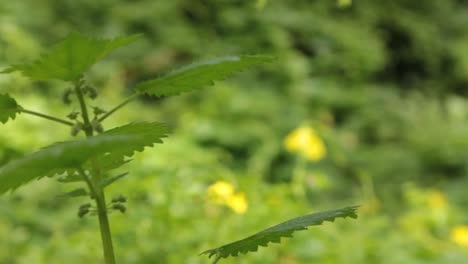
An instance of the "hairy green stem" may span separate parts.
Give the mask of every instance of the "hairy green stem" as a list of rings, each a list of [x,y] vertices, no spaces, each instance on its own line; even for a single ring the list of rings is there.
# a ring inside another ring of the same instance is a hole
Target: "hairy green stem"
[[[86,104],[81,87],[81,86],[80,82],[76,82],[75,85],[74,89],[80,105],[82,118],[83,120],[83,128],[85,133],[87,137],[89,137],[93,135],[93,129],[90,122],[89,118]]]
[[[111,233],[110,228],[105,197],[102,187],[97,186],[99,192],[96,197],[95,196],[98,211],[98,215],[100,228],[103,247],[104,252],[105,264],[116,264],[115,259]]]
[[[138,95],[139,94],[134,94],[118,105],[98,119],[99,122],[101,122],[107,118],[115,112],[126,105],[127,104],[135,99]]]
[[[107,211],[107,206],[104,192],[104,188],[96,181],[99,181],[100,177],[96,177],[99,179],[94,179],[94,181],[88,177],[82,168],[78,168],[78,172],[79,172],[86,182],[91,193],[96,202],[101,236],[103,247],[105,262],[107,264],[116,264],[113,246],[112,238],[108,216]]]
[[[70,126],[73,126],[74,124],[74,123],[69,121],[52,116],[51,116],[34,111],[25,109],[23,108],[19,108],[19,110],[21,113],[25,113],[43,118],[49,120],[53,121]]]
[[[104,254],[105,264],[116,264],[110,227],[105,196],[103,188],[99,183],[101,179],[100,171],[98,168],[98,164],[92,161],[93,169],[93,176],[90,180],[83,170],[79,171],[85,178],[90,189],[96,202],[101,236]],[[81,82],[75,82],[75,93],[79,101],[86,137],[93,137],[93,129],[89,119],[87,108],[81,87]]]

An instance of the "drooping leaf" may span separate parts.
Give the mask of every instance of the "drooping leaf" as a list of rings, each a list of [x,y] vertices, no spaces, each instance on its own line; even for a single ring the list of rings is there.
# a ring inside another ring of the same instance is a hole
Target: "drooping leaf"
[[[240,253],[244,254],[257,251],[259,246],[268,246],[269,242],[280,243],[281,238],[288,237],[292,237],[295,231],[306,230],[309,226],[320,225],[325,221],[329,221],[333,222],[337,217],[347,218],[345,217],[357,218],[356,209],[357,211],[358,206],[352,206],[336,210],[319,212],[299,217],[282,223],[264,230],[241,240],[227,244],[217,248],[208,250],[200,254],[206,254],[210,257],[214,255],[218,257],[226,258],[229,256],[236,256]]]
[[[167,128],[164,124],[156,123],[134,123],[116,128],[103,133],[97,136],[80,140],[56,143],[17,160],[11,162],[0,168],[0,194],[14,189],[35,179],[39,179],[45,176],[49,176],[69,172],[74,175],[73,170],[79,167],[86,168],[91,168],[90,161],[101,161],[110,162],[112,158],[119,161],[125,156],[131,156],[136,151],[141,151],[147,146],[151,146],[155,143],[162,143],[161,138],[165,137],[167,133]]]
[[[66,193],[64,193],[58,196],[58,198],[71,198],[84,196],[88,196],[90,194],[86,191],[87,190],[83,188],[79,188],[77,189],[76,189]]]
[[[24,75],[36,80],[42,80],[57,79],[67,81],[73,81],[78,80],[83,73],[92,65],[112,51],[116,49],[129,44],[141,37],[141,34],[134,35],[126,37],[119,37],[112,39],[101,39],[95,38],[76,32],[72,32],[65,38],[53,46],[50,51],[37,60],[31,63],[19,64],[13,65],[0,72],[1,73],[8,73],[16,71],[21,71]]]
[[[6,123],[11,117],[12,121],[16,116],[17,113],[20,113],[20,107],[17,103],[15,99],[14,99],[8,94],[0,94],[0,122],[2,123]]]
[[[214,81],[224,79],[235,73],[251,67],[255,65],[272,61],[274,59],[270,56],[258,55],[248,55],[244,56],[234,56],[215,59],[190,65],[174,71],[164,76],[137,84],[135,88],[138,93],[156,96],[167,96],[174,95],[202,88],[205,86],[212,85]]]

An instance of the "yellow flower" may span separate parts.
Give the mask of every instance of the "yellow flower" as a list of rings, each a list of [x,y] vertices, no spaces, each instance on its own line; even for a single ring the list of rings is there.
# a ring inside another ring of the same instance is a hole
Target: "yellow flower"
[[[223,181],[218,181],[213,184],[209,186],[207,191],[209,199],[215,203],[226,206],[233,210],[235,213],[242,214],[246,212],[248,207],[248,204],[244,193],[234,193],[234,187],[230,183]]]
[[[450,236],[452,241],[460,246],[468,247],[468,226],[457,226],[451,230],[451,232]]]
[[[234,192],[234,188],[230,183],[223,181],[218,181],[208,187],[208,197],[216,203],[221,204],[225,204],[232,196]]]
[[[291,132],[285,139],[284,144],[287,150],[291,152],[295,152],[299,153],[303,155],[308,159],[314,161],[318,161],[324,158],[326,154],[326,149],[324,143],[311,127],[300,127]]]
[[[226,205],[238,214],[242,214],[246,212],[248,207],[247,201],[245,197],[244,193],[238,193],[236,194],[231,196],[227,202]]]

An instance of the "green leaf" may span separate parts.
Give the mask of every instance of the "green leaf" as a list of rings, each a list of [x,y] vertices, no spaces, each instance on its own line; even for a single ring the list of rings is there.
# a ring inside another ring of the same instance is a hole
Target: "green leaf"
[[[234,56],[215,59],[190,65],[174,71],[162,77],[146,81],[136,85],[135,89],[138,93],[156,96],[168,96],[199,89],[205,86],[212,85],[214,80],[222,80],[235,73],[251,67],[255,65],[272,61],[274,59],[270,56],[258,55],[248,55],[244,56]]]
[[[236,256],[240,253],[244,254],[257,251],[259,246],[268,246],[268,242],[279,243],[282,237],[291,237],[295,231],[306,230],[308,226],[320,225],[325,221],[329,221],[333,222],[337,217],[347,218],[345,217],[357,218],[356,209],[357,211],[358,206],[352,206],[336,210],[319,212],[299,217],[282,223],[264,230],[241,240],[213,249],[208,250],[200,254],[208,254],[210,257],[214,255],[218,257],[226,258],[229,256]]]
[[[81,166],[91,158],[98,155],[102,155],[113,150],[117,144],[127,144],[132,141],[132,137],[113,136],[115,137],[96,137],[89,139],[65,142],[58,143],[43,149],[39,151],[9,163],[0,169],[0,194],[10,190],[16,189],[19,186],[35,179],[39,179],[50,174],[71,168],[76,168]]]
[[[126,125],[114,128],[110,130],[106,131],[98,136],[117,136],[128,135],[137,136],[139,140],[138,144],[131,146],[120,146],[118,154],[122,156],[131,156],[136,151],[143,151],[144,147],[152,146],[155,143],[162,143],[162,138],[166,137],[168,132],[169,132],[168,128],[165,124],[154,122],[150,123],[146,122],[142,122],[138,123],[133,123]]]
[[[6,123],[11,117],[12,121],[16,116],[17,113],[20,113],[20,107],[15,100],[8,94],[0,94],[0,122],[2,123]]]
[[[65,193],[62,194],[57,197],[60,198],[71,198],[84,196],[88,196],[90,194],[86,191],[87,190],[83,188],[79,188],[72,191]]]
[[[110,130],[94,137],[80,140],[57,143],[42,149],[34,153],[17,160],[11,162],[0,168],[0,194],[13,190],[24,184],[36,179],[66,172],[73,174],[73,169],[82,168],[91,168],[90,161],[109,163],[115,160],[119,163],[126,156],[131,156],[136,151],[141,151],[147,146],[151,146],[155,143],[162,143],[161,138],[165,137],[167,133],[167,128],[164,124],[156,123],[133,123]]]
[[[19,64],[13,65],[2,71],[0,73],[8,73],[16,71],[21,71],[24,75],[36,80],[42,80],[57,79],[67,81],[77,81],[85,71],[92,65],[112,51],[116,49],[129,44],[141,37],[141,34],[134,35],[126,37],[118,37],[110,40],[93,38],[76,32],[72,32],[65,38],[53,46],[50,51],[39,59],[31,63]]]

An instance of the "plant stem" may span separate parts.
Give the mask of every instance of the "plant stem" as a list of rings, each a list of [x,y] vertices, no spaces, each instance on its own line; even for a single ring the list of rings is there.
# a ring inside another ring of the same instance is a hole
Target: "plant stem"
[[[103,187],[99,184],[101,179],[100,171],[97,165],[92,161],[93,167],[93,173],[92,178],[87,180],[88,185],[92,193],[97,205],[99,223],[102,242],[104,254],[105,264],[115,264],[115,257],[113,248],[112,237],[109,222],[107,211],[106,201],[104,192]],[[93,137],[93,129],[90,122],[87,109],[86,104],[81,87],[81,82],[77,81],[74,88],[75,92],[80,104],[81,112],[84,125],[84,130],[87,137]],[[80,175],[81,173],[86,180],[87,176],[81,168]]]
[[[118,110],[127,104],[135,99],[138,95],[139,94],[134,94],[118,105],[111,110],[106,113],[101,117],[97,120],[100,122],[101,122]]]
[[[98,211],[98,215],[100,228],[103,247],[104,252],[105,264],[116,264],[115,259],[113,247],[112,238],[107,211],[105,195],[101,186],[96,186],[99,191],[96,197],[96,202]]]
[[[216,264],[221,258],[221,255],[219,254],[217,254],[215,259],[213,260],[212,264]]]
[[[92,197],[95,197],[96,195],[96,191],[94,185],[92,181],[80,166],[77,170],[82,177],[85,181],[88,186],[89,190],[92,195]]]
[[[108,216],[107,212],[107,208],[105,196],[103,189],[100,185],[90,179],[82,168],[77,168],[78,171],[87,183],[89,189],[92,196],[96,201],[97,208],[98,212],[98,216],[100,228],[101,238],[103,246],[105,264],[115,264],[115,257],[113,247],[112,238]]]
[[[51,116],[34,111],[25,109],[24,108],[20,108],[19,110],[21,113],[25,113],[36,116],[53,121],[70,126],[73,126],[74,124],[74,123],[69,121],[52,116]]]
[[[89,118],[85,100],[82,91],[80,82],[76,82],[75,85],[74,90],[75,88],[75,93],[79,101],[84,125],[83,128],[85,133],[87,137],[89,137],[93,135],[93,129],[89,120]]]

